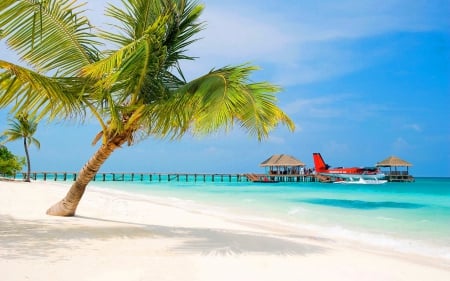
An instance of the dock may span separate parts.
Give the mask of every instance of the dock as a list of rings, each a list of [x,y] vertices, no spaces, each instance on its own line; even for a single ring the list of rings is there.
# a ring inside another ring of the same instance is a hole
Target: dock
[[[141,173],[119,172],[107,172],[103,173],[97,173],[91,181],[99,181],[103,182],[110,181],[129,181],[133,182],[138,181],[161,182],[169,182],[173,181],[178,182],[247,182],[250,180],[243,174],[231,174],[209,173],[201,173],[197,174],[189,173]],[[29,177],[34,180],[53,181],[74,181],[77,179],[78,173],[74,172],[32,172]],[[15,179],[23,179],[26,177],[26,173],[16,173],[10,178]]]
[[[273,175],[249,173],[243,174],[200,173],[141,173],[119,172],[109,172],[107,173],[97,173],[91,181],[98,181],[102,182],[111,181],[126,181],[171,182],[254,182],[316,182],[317,180],[315,175],[303,175],[299,174],[281,175]],[[77,179],[78,173],[74,172],[33,172],[29,175],[32,180],[54,181],[74,181]],[[26,173],[17,173],[10,177],[13,180],[26,178]]]
[[[312,174],[304,175],[306,174],[269,174],[271,175],[265,174],[245,174],[249,181],[256,182],[314,182],[318,181],[316,175]]]

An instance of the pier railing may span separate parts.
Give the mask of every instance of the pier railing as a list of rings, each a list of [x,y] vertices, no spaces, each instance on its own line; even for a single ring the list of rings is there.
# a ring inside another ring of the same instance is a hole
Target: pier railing
[[[231,174],[209,173],[200,173],[196,174],[190,173],[141,173],[119,172],[108,172],[104,173],[97,173],[91,181],[150,181],[167,182],[176,181],[195,182],[199,181],[206,182],[245,182],[249,179],[243,174]],[[30,172],[30,178],[34,180],[53,181],[76,181],[78,174],[74,172]],[[10,178],[17,179],[22,179],[26,178],[27,173],[16,173]]]
[[[178,182],[249,182],[254,181],[253,174],[233,174],[211,173],[141,173],[119,172],[109,172],[105,173],[97,173],[92,180],[95,181],[138,181],[161,182],[169,182],[173,181]],[[29,174],[32,180],[54,181],[76,181],[78,174],[75,172],[33,172]],[[314,175],[266,175],[274,180],[282,182],[313,182],[317,180]],[[21,180],[26,178],[27,173],[17,173],[8,178]]]

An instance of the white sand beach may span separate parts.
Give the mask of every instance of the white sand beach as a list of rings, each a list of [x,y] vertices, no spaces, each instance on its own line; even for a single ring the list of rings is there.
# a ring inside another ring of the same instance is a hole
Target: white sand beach
[[[52,217],[45,214],[46,209],[64,196],[67,190],[67,186],[52,182],[0,182],[0,271],[2,281],[41,280],[94,280],[98,281],[131,280],[211,280],[215,281],[226,280],[383,280],[450,280],[450,265],[441,260],[379,249],[329,237],[324,233],[314,233],[310,231],[294,231],[275,224],[267,224],[260,220],[204,212],[201,206],[194,207],[177,206],[176,202],[167,202],[162,198],[147,198],[88,188],[75,217]]]

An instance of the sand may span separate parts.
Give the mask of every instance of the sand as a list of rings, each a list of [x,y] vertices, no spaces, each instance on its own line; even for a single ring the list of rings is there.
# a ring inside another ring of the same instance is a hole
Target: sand
[[[68,187],[60,183],[46,182],[0,182],[0,279],[4,281],[39,280],[94,280],[98,281],[133,280],[211,280],[215,281],[264,280],[365,280],[450,280],[450,264],[443,260],[390,251],[330,237],[323,233],[291,229],[256,219],[242,218],[237,215],[206,212],[207,206],[187,206],[175,200],[155,197],[142,197],[89,188],[79,206],[75,217],[55,217],[44,214],[47,208],[64,196]]]

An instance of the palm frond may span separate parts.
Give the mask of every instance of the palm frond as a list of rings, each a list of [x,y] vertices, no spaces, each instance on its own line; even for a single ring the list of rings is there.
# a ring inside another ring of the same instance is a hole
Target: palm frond
[[[257,70],[256,67],[245,65],[234,67],[228,67],[214,71],[188,85],[188,88],[197,90],[192,94],[201,96],[201,106],[193,121],[193,129],[194,133],[207,134],[222,128],[227,130],[237,123],[251,135],[256,136],[260,140],[267,137],[270,131],[274,129],[279,123],[287,125],[290,130],[294,130],[294,124],[276,105],[277,98],[274,94],[280,91],[280,88],[266,82],[252,83],[248,80],[252,71]],[[188,97],[191,90],[188,90]],[[193,88],[189,88],[192,84]]]
[[[158,68],[160,73],[158,77],[175,84],[179,85],[179,82],[184,82],[184,78],[179,65],[179,60],[191,60],[195,58],[186,55],[185,52],[187,47],[198,39],[193,37],[204,27],[203,23],[197,21],[204,8],[195,1],[173,1],[169,0],[157,1],[135,0],[131,1],[122,1],[124,8],[110,5],[105,13],[119,23],[111,25],[111,30],[100,33],[102,37],[118,45],[119,49],[145,37],[151,36],[151,49],[158,58],[159,63]],[[178,78],[169,71],[176,70],[179,76]]]
[[[2,29],[3,37],[7,38],[7,43],[12,49],[17,51],[22,60],[33,66],[38,72],[45,73],[52,72],[61,75],[74,75],[84,66],[98,59],[99,53],[97,49],[98,43],[91,33],[92,27],[87,19],[82,14],[81,5],[77,5],[76,1],[70,0],[49,0],[45,1],[27,0],[2,0],[0,6],[0,25]]]
[[[195,58],[185,55],[186,48],[199,39],[194,37],[204,28],[204,23],[198,21],[199,18],[205,6],[199,4],[195,1],[187,3],[184,1],[179,1],[180,3],[175,6],[176,12],[176,17],[167,35],[165,45],[169,46],[167,64],[173,67],[176,61],[183,59],[191,60]]]
[[[166,55],[166,48],[162,45],[165,32],[165,27],[170,19],[168,15],[164,14],[158,16],[151,25],[147,27],[141,37],[134,41],[128,40],[129,44],[122,47],[115,51],[110,52],[109,57],[84,67],[81,75],[90,80],[97,81],[94,86],[98,90],[93,94],[97,99],[97,104],[111,115],[109,127],[113,131],[119,132],[124,129],[123,122],[126,114],[121,108],[126,105],[128,110],[138,104],[153,102],[158,99],[158,95],[162,95],[166,92],[164,84],[165,80],[160,77],[165,73],[164,62]],[[171,77],[172,81],[176,80]]]
[[[147,114],[147,134],[173,138],[178,138],[188,131],[199,135],[211,133],[220,129],[230,130],[236,122],[251,135],[261,140],[267,137],[270,131],[280,124],[286,125],[290,130],[294,130],[295,126],[291,119],[286,115],[275,105],[276,99],[275,93],[281,89],[269,83],[250,83],[249,76],[257,67],[245,65],[233,67],[227,67],[213,71],[187,84],[176,92],[166,101],[154,105],[150,105]]]
[[[41,118],[48,115],[52,118],[57,116],[61,118],[68,117],[79,114],[84,113],[82,89],[84,83],[83,80],[72,78],[59,78],[47,77],[33,71],[11,63],[0,60],[0,107],[4,107],[8,105],[12,105],[12,112],[18,113],[23,112],[27,112],[31,115],[35,115]]]

